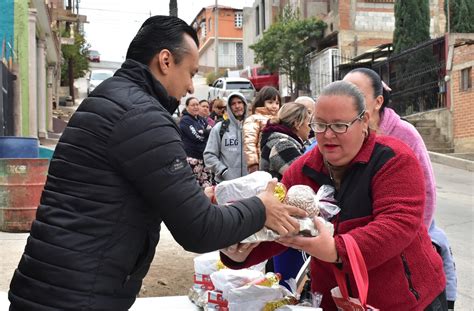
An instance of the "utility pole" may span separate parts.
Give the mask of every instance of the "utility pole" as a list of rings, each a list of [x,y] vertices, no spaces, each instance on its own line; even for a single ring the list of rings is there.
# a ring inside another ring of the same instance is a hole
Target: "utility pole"
[[[447,17],[447,32],[449,35],[450,31],[450,5],[449,0],[445,0],[447,1],[447,7],[446,11]]]
[[[218,60],[219,56],[219,48],[218,29],[218,15],[219,17],[218,10],[218,0],[215,0],[215,12],[214,16],[215,28],[214,26],[215,38],[215,73],[217,76],[219,64]]]
[[[69,58],[67,62],[68,70],[68,79],[69,91],[71,98],[72,96],[72,100],[73,106],[75,101],[74,90],[74,80],[73,67],[74,63],[72,58]],[[70,37],[74,38],[74,25],[70,25],[72,24],[70,22],[66,22],[66,28],[69,32],[70,33]],[[67,9],[72,13],[74,10],[72,0],[68,0],[68,4]]]

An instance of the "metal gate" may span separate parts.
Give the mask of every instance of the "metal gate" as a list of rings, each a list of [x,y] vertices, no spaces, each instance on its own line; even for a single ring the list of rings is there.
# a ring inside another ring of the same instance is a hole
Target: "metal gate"
[[[396,110],[402,116],[434,109],[446,107],[446,84],[444,78],[446,71],[445,38],[441,37],[423,43],[399,54],[393,55],[385,61],[373,65],[373,69],[389,84],[392,89],[390,106]]]
[[[8,69],[3,62],[0,62],[0,84],[1,88],[0,93],[0,136],[12,136],[13,134],[13,75]]]

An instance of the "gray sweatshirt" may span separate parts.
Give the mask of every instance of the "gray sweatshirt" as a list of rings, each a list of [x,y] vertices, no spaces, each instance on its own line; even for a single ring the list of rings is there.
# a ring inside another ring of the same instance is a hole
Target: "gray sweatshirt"
[[[244,120],[246,116],[247,106],[247,102],[244,96],[238,92],[233,92],[228,96],[227,105],[226,107],[230,122],[227,130],[224,134],[221,140],[220,131],[223,121],[216,124],[211,130],[205,150],[203,155],[205,164],[215,175],[215,178],[217,182],[234,179],[242,176],[247,175],[247,167],[243,152],[242,127],[243,122],[238,121],[233,114],[230,105],[230,99],[236,95],[241,98],[245,105],[245,109]]]

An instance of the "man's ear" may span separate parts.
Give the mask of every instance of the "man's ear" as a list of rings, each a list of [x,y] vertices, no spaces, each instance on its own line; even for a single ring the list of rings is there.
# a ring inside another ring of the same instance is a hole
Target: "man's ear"
[[[165,75],[169,73],[171,63],[173,62],[173,57],[171,53],[168,49],[164,49],[155,55],[152,61],[152,67],[157,69],[158,71],[161,75]]]

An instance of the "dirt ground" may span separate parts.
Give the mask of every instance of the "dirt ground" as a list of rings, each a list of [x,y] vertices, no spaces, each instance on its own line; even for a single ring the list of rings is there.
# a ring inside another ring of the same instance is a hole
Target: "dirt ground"
[[[166,227],[162,225],[161,235],[154,259],[147,275],[144,280],[140,293],[140,297],[176,296],[183,295],[187,295],[189,290],[193,283],[194,265],[193,258],[199,255],[198,254],[185,251],[174,239]]]

